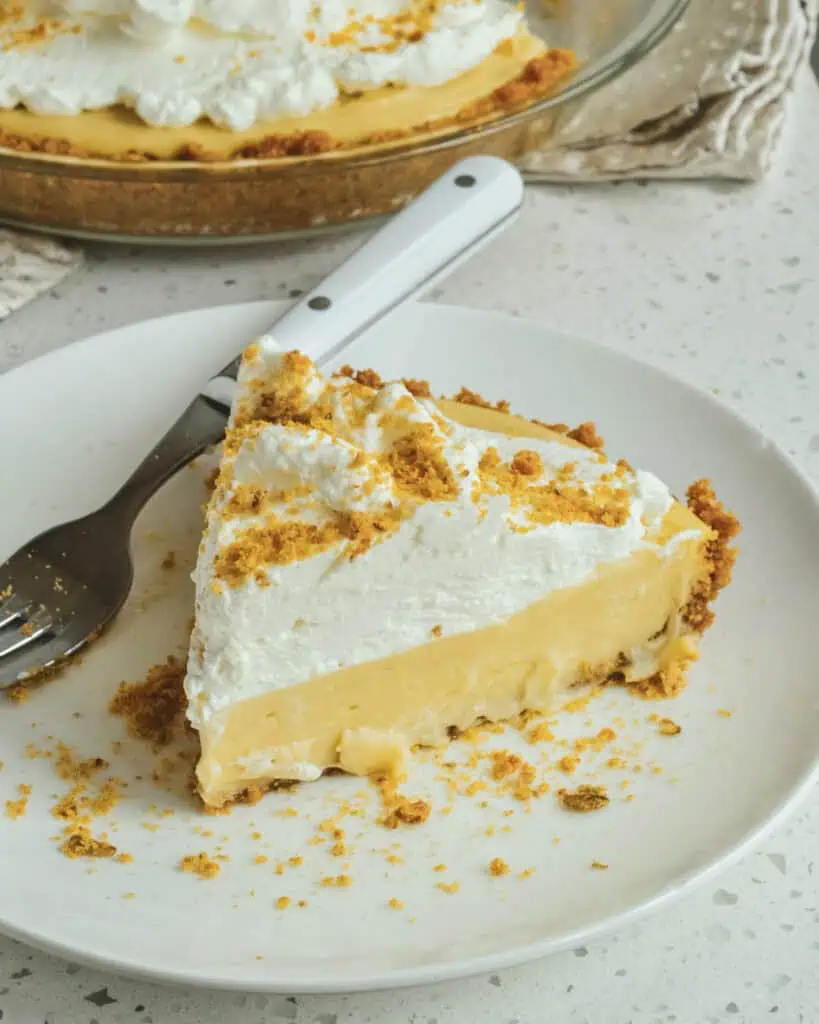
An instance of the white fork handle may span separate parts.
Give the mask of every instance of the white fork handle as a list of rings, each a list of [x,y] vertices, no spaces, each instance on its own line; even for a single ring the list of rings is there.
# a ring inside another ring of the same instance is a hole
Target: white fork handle
[[[514,166],[496,157],[478,156],[460,161],[389,222],[311,292],[303,297],[269,331],[282,348],[301,350],[316,362],[328,362],[370,325],[415,294],[428,288],[488,242],[497,232],[514,220],[523,199],[523,182]]]

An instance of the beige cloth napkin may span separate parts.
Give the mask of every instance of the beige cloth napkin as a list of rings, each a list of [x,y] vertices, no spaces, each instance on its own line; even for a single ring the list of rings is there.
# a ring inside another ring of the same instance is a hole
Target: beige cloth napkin
[[[605,89],[591,96],[561,127],[546,149],[526,156],[521,164],[534,180],[587,181],[638,177],[759,179],[768,168],[781,133],[788,99],[796,74],[810,52],[815,34],[819,0],[691,0],[690,7],[670,35],[645,59]]]
[[[82,263],[82,254],[78,249],[49,238],[0,228],[0,320],[58,283]]]

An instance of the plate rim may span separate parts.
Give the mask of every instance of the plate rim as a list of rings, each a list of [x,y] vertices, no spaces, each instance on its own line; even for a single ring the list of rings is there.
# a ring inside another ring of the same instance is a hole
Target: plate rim
[[[633,925],[706,884],[749,854],[796,812],[819,781],[819,743],[811,760],[772,810],[706,866],[693,869],[652,896],[624,910],[614,912],[569,933],[470,958],[442,964],[430,963],[353,977],[327,974],[322,981],[289,983],[283,978],[244,980],[237,977],[218,977],[197,970],[147,967],[133,960],[77,949],[68,943],[52,940],[44,932],[7,923],[0,908],[0,933],[62,959],[127,977],[177,986],[235,992],[298,995],[343,994],[400,989],[463,979],[518,966],[596,940]],[[499,325],[506,323],[525,324],[539,334],[563,338],[591,352],[602,351],[703,400],[743,427],[755,439],[770,449],[798,482],[819,521],[819,489],[793,457],[778,442],[768,437],[759,427],[717,395],[623,349],[551,327],[530,318],[454,304],[424,302],[411,305],[413,309],[423,305],[426,311],[441,311],[448,316],[494,320]],[[36,374],[43,362],[71,358],[102,343],[117,344],[117,335],[148,325],[185,318],[193,321],[217,310],[223,315],[253,309],[270,311],[273,319],[291,305],[285,300],[260,300],[222,304],[143,319],[93,334],[37,356],[0,375],[0,393],[23,375]]]

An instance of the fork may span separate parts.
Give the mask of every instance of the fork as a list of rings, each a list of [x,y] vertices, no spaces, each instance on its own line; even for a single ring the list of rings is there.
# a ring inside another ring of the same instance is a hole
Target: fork
[[[237,357],[202,389],[175,424],[109,502],[88,516],[52,528],[29,542],[0,567],[0,689],[54,671],[99,635],[124,605],[134,580],[129,538],[137,515],[152,495],[183,466],[223,438],[241,358]],[[321,366],[337,356],[367,328],[409,298],[430,287],[471,256],[514,220],[522,203],[523,187],[519,173],[509,164],[495,157],[472,157],[457,164],[373,236],[344,263],[279,319],[270,331],[282,347],[300,349]]]

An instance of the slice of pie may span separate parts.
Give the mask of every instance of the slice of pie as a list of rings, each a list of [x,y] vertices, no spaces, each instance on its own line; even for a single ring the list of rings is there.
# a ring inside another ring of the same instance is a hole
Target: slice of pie
[[[315,780],[330,767],[356,774],[399,772],[414,744],[443,745],[451,734],[482,719],[501,720],[550,707],[558,696],[577,684],[617,680],[674,693],[697,654],[697,638],[711,622],[710,602],[730,578],[737,521],[722,509],[706,481],[692,485],[686,509],[655,476],[606,459],[590,424],[575,432],[527,421],[464,390],[454,401],[434,401],[427,387],[416,382],[383,383],[371,372],[325,378],[303,354],[282,351],[267,337],[247,351],[195,574],[196,612],[186,683],[189,718],[201,738],[198,784],[205,803],[219,807],[249,789],[287,780]]]

